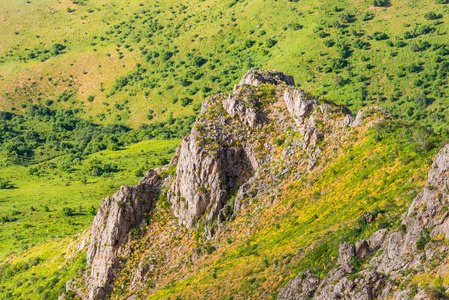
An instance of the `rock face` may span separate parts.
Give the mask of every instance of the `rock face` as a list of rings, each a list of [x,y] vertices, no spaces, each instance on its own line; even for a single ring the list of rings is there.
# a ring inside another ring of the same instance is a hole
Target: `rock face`
[[[287,283],[287,284],[280,292],[277,299],[293,299],[291,300],[307,299],[312,298],[320,283],[320,279],[312,274],[309,270],[305,272],[300,274],[296,277]]]
[[[337,264],[342,264],[346,263],[351,262],[351,260],[355,255],[355,250],[353,246],[349,243],[346,243],[342,244],[339,250],[339,258],[337,262]]]
[[[206,217],[208,221],[212,221],[223,207],[233,188],[243,183],[245,179],[249,178],[253,171],[258,165],[256,157],[247,157],[252,154],[242,146],[231,149],[220,149],[214,155],[210,155],[205,149],[197,145],[197,134],[194,130],[191,136],[184,139],[181,145],[180,158],[177,170],[177,176],[170,189],[169,194],[169,198],[173,205],[175,215],[179,218],[180,222],[189,228],[192,227],[196,217],[199,217],[209,210]],[[254,166],[251,162],[251,160],[255,162]]]
[[[238,117],[244,125],[252,127],[256,126],[257,118],[257,113],[255,107],[255,103],[247,98],[242,102],[238,101],[238,97],[231,94],[228,98],[223,101],[223,107],[226,111],[231,117]],[[249,104],[251,105],[244,105]]]
[[[447,247],[443,241],[449,234],[449,222],[447,208],[449,197],[448,191],[449,177],[449,143],[436,156],[429,172],[427,184],[423,191],[414,199],[406,215],[402,218],[401,231],[388,232],[387,229],[382,229],[374,233],[368,240],[362,240],[357,242],[354,247],[348,243],[342,244],[339,252],[338,267],[330,272],[319,284],[314,284],[315,290],[313,294],[302,294],[303,290],[311,291],[309,282],[298,279],[304,277],[302,272],[279,292],[278,300],[297,299],[387,299],[401,299],[430,299],[421,287],[414,291],[406,286],[402,289],[393,291],[390,283],[399,280],[406,283],[413,275],[412,269],[431,267],[425,263],[447,252]],[[355,256],[360,259],[369,259],[367,267],[351,277],[346,276],[356,271],[350,260]],[[440,266],[432,267],[437,274]],[[381,274],[387,274],[387,278]],[[313,276],[310,272],[308,277]]]
[[[268,131],[274,131],[273,134],[290,134],[286,128],[291,128],[303,135],[303,143],[294,145],[286,150],[293,154],[298,152],[295,147],[305,149],[315,147],[320,139],[324,138],[324,132],[318,128],[317,119],[327,118],[323,123],[327,126],[336,126],[329,117],[331,105],[326,103],[319,105],[318,100],[293,87],[294,81],[292,77],[280,72],[272,71],[249,71],[234,89],[233,94],[227,96],[222,94],[208,99],[203,103],[202,110],[189,137],[184,138],[180,148],[176,177],[172,184],[168,193],[168,198],[173,205],[174,213],[185,227],[191,228],[199,217],[206,213],[206,219],[209,224],[216,218],[221,222],[229,211],[242,209],[241,199],[246,194],[245,190],[239,188],[254,177],[261,166],[271,161],[276,148],[267,142],[257,144],[266,139]],[[310,171],[319,158],[320,150],[314,148],[311,152]],[[343,117],[349,113],[335,106],[331,108]],[[234,205],[228,202],[238,189],[238,194]],[[258,86],[268,84],[264,90]],[[268,95],[259,96],[261,90]],[[315,107],[320,109],[314,112]]]
[[[140,181],[139,185],[131,187],[127,186],[123,186],[111,197],[107,197],[102,203],[95,217],[92,227],[91,241],[87,253],[87,265],[90,271],[90,275],[86,275],[85,281],[88,291],[83,299],[102,299],[108,295],[111,291],[110,284],[115,275],[119,270],[121,264],[120,259],[120,255],[125,255],[128,249],[121,247],[127,242],[129,230],[141,222],[143,215],[151,206],[155,198],[158,193],[159,177],[155,171],[149,170],[144,178]]]

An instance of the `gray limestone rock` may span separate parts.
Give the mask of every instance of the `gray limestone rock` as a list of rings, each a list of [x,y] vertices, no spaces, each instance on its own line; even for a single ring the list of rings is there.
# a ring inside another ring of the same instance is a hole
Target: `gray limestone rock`
[[[369,248],[372,250],[376,248],[381,246],[383,242],[385,236],[387,232],[387,229],[380,229],[370,236],[368,240]]]
[[[355,127],[357,127],[363,125],[363,120],[371,113],[378,112],[383,115],[388,116],[392,115],[386,110],[382,108],[380,108],[376,106],[370,106],[372,107],[368,107],[361,109],[360,109],[353,122],[350,122],[350,126]]]
[[[250,103],[253,105],[247,105],[248,101],[242,102],[244,101],[239,101],[237,97],[233,95],[229,95],[228,99],[223,100],[223,107],[228,114],[232,117],[239,117],[243,124],[252,127],[256,126],[257,119],[257,115],[256,110],[253,103]]]
[[[297,126],[302,126],[306,118],[310,115],[312,111],[318,104],[316,100],[306,96],[302,90],[287,88],[284,93],[284,100],[286,104],[288,110],[295,120]]]
[[[356,256],[355,255],[355,251],[354,246],[349,243],[344,243],[340,246],[339,251],[339,257],[337,263],[341,265],[348,262],[351,262],[352,257]]]
[[[367,241],[365,240],[359,240],[361,241],[357,241],[355,245],[355,254],[357,258],[363,259],[369,256],[369,245]]]
[[[266,84],[279,85],[284,84],[294,86],[295,82],[293,77],[281,72],[275,71],[262,71],[250,70],[244,75],[242,79],[239,83],[240,86],[247,84],[248,85],[257,86],[261,84]]]
[[[177,168],[176,177],[172,184],[168,193],[168,199],[172,202],[174,213],[182,224],[189,228],[193,226],[196,217],[201,217],[208,209],[207,220],[211,221],[215,218],[226,203],[233,188],[242,184],[254,173],[254,169],[257,168],[257,158],[253,156],[250,158],[251,153],[243,147],[220,149],[215,153],[211,154],[197,143],[197,135],[194,128],[190,137],[185,137],[181,145],[180,156]],[[254,166],[252,160],[256,163]]]
[[[298,274],[294,279],[290,280],[284,288],[282,288],[278,295],[278,300],[292,300],[307,299],[312,298],[320,283],[320,279],[312,274],[310,271],[306,271],[306,272]]]
[[[104,298],[112,291],[109,285],[120,268],[121,263],[119,257],[125,253],[127,249],[122,247],[128,240],[128,231],[134,226],[139,224],[144,213],[150,208],[153,201],[158,193],[158,188],[154,186],[159,183],[159,176],[151,169],[136,187],[123,186],[111,197],[107,197],[102,203],[94,219],[92,227],[91,239],[87,254],[87,264],[90,275],[86,275],[85,281],[89,292],[83,298],[95,300]]]

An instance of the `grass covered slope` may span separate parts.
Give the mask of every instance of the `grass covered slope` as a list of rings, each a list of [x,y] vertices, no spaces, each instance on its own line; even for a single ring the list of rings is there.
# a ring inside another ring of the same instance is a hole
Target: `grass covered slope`
[[[91,224],[97,208],[102,199],[116,191],[122,185],[135,185],[148,168],[154,168],[166,163],[173,154],[180,140],[149,140],[115,150],[105,150],[77,159],[69,155],[60,157],[38,164],[33,164],[27,167],[23,166],[13,165],[2,168],[2,183],[8,182],[10,186],[1,190],[0,199],[2,210],[0,214],[0,259],[13,252],[24,250],[37,243],[41,243],[51,239],[72,236],[84,230]],[[62,167],[70,164],[70,168]]]
[[[0,263],[0,299],[4,300],[13,299],[57,299],[60,294],[65,290],[66,282],[83,271],[85,266],[86,251],[76,251],[79,244],[75,240],[85,238],[86,232],[81,235],[78,235],[73,238],[55,239],[35,246],[15,256],[11,256]]]
[[[1,93],[0,106],[2,110],[23,110],[32,103],[40,103],[51,107],[80,108],[94,122],[127,124],[137,128],[141,123],[170,122],[171,118],[191,115],[199,109],[200,100],[219,89],[229,91],[240,76],[250,68],[281,69],[294,76],[304,89],[338,102],[344,102],[354,111],[364,105],[377,103],[402,118],[411,118],[439,131],[446,131],[447,83],[449,45],[444,42],[448,28],[447,5],[434,0],[413,2],[402,0],[380,1],[270,1],[261,0],[241,1],[231,0],[223,1],[207,0],[171,1],[157,2],[85,0],[81,1],[65,1],[46,0],[24,1],[4,0],[0,5],[2,11],[0,57]]]
[[[0,169],[0,204],[2,208],[0,216],[0,299],[56,299],[65,289],[66,282],[84,270],[86,254],[84,250],[87,229],[91,224],[101,200],[114,192],[123,184],[135,185],[148,168],[153,168],[166,164],[181,141],[176,139],[166,140],[157,139],[147,140],[156,137],[168,138],[173,135],[182,134],[184,125],[178,121],[171,124],[173,129],[155,126],[134,130],[120,125],[98,126],[80,118],[78,110],[50,110],[42,106],[28,106],[25,116],[0,112]],[[173,134],[177,126],[183,127]]]

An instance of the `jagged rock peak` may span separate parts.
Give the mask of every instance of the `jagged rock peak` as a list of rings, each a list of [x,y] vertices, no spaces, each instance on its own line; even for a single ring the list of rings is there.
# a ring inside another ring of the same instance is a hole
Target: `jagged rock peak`
[[[311,95],[294,87],[294,79],[287,74],[275,71],[248,71],[231,95],[221,94],[208,98],[203,103],[201,112],[196,121],[189,137],[184,138],[180,148],[176,176],[168,192],[167,199],[172,203],[174,212],[180,223],[191,229],[201,216],[206,215],[207,222],[211,223],[217,218],[222,221],[225,215],[242,207],[241,199],[247,196],[247,188],[241,188],[255,177],[260,167],[274,161],[287,161],[305,151],[311,156],[306,171],[312,171],[322,152],[317,146],[321,139],[331,138],[337,144],[342,142],[337,137],[346,133],[354,118],[348,108],[328,101],[316,99]],[[288,137],[293,141],[280,156],[275,143],[276,137],[284,139]],[[367,112],[359,117],[360,125],[371,115]],[[228,201],[238,189],[234,204]],[[299,132],[299,138],[295,140],[291,132]],[[259,190],[268,190],[273,187],[259,187]],[[382,118],[382,111],[378,118]]]
[[[240,86],[245,84],[255,86],[262,84],[282,85],[284,84],[290,86],[294,86],[295,82],[293,77],[285,73],[276,71],[276,70],[271,71],[261,70],[249,70],[243,77],[239,84]]]
[[[201,112],[192,130],[190,137],[186,137],[181,145],[176,177],[172,184],[168,193],[168,199],[172,202],[175,215],[179,218],[180,222],[189,228],[193,226],[196,219],[205,214],[208,222],[212,221],[217,217],[222,220],[227,211],[233,211],[226,204],[234,190],[240,186],[253,176],[259,166],[269,161],[269,155],[256,152],[263,152],[256,149],[255,141],[261,137],[259,130],[266,126],[281,123],[294,127],[292,117],[284,107],[282,96],[287,85],[294,85],[294,79],[287,74],[275,71],[249,71],[235,88],[231,95],[222,94],[209,98],[203,103]],[[270,110],[275,107],[280,108],[274,113]],[[271,85],[266,88],[261,86],[267,84]]]

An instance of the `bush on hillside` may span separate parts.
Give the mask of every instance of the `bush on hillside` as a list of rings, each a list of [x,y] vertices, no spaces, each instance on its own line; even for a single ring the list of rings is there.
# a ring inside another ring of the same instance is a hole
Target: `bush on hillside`
[[[0,189],[10,189],[14,188],[14,185],[10,182],[12,181],[1,179],[0,180]]]
[[[389,2],[388,0],[372,0],[372,5],[380,7],[382,6],[386,6],[390,3]]]

